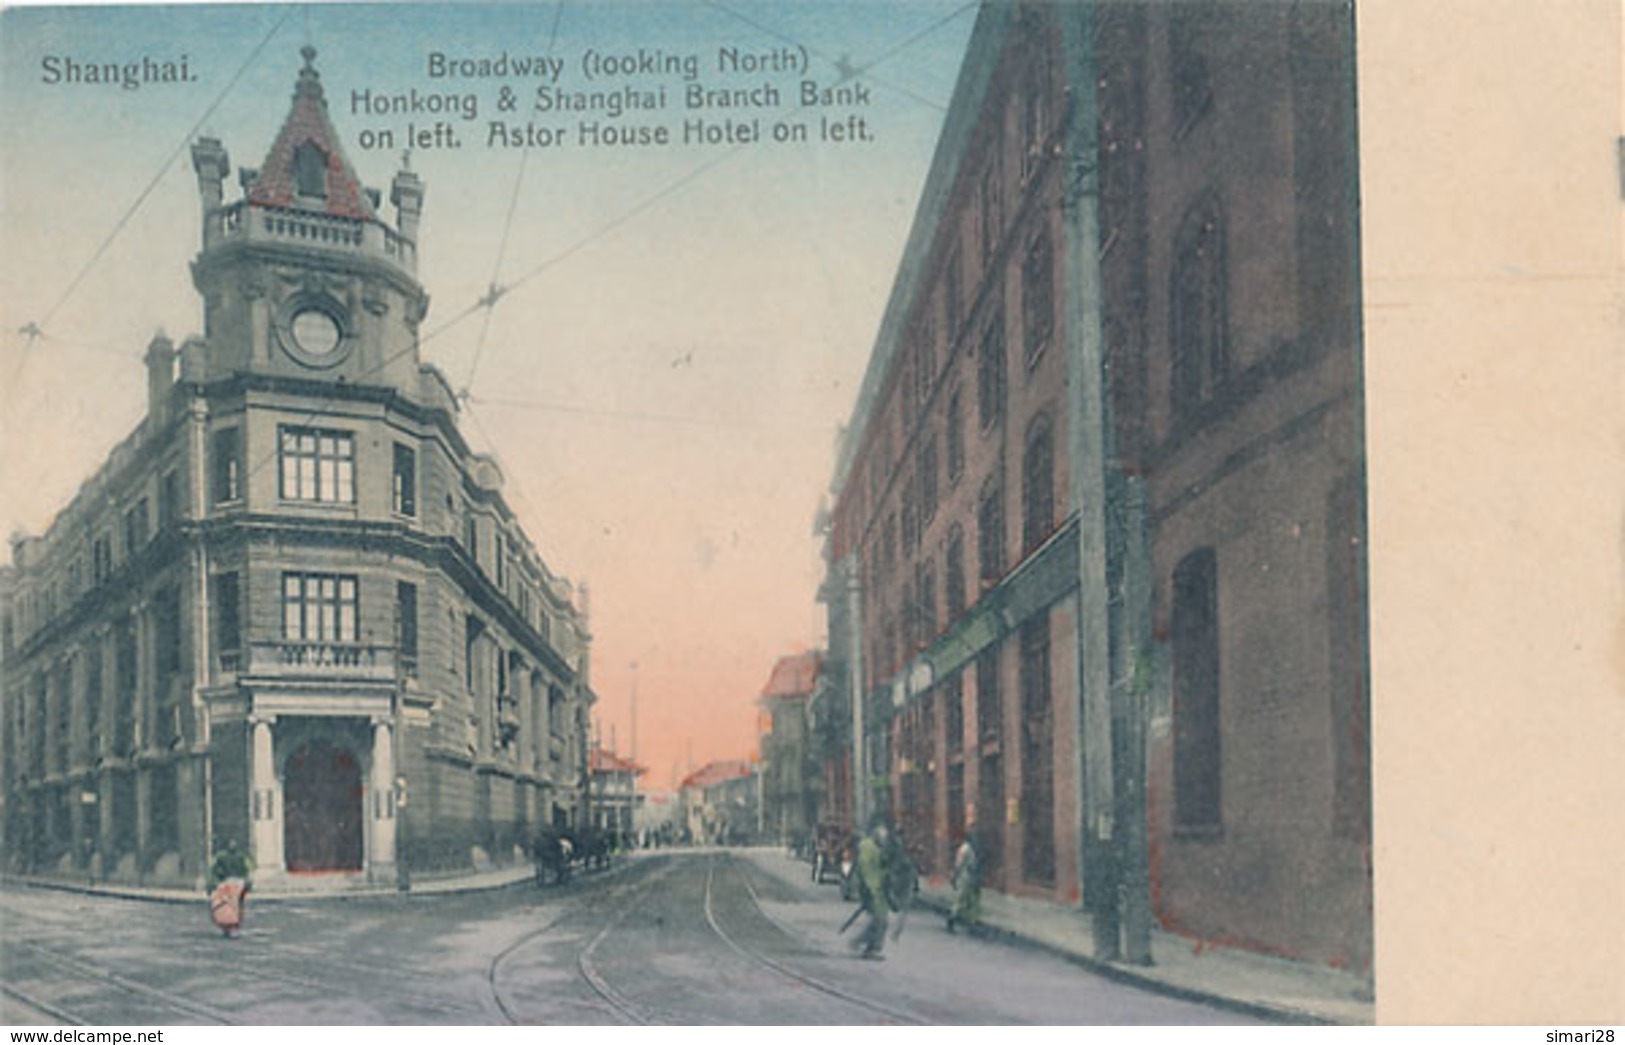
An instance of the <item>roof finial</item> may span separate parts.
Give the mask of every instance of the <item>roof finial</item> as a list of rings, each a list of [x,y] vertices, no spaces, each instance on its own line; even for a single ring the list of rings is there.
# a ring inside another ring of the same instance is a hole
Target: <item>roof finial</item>
[[[314,60],[317,54],[316,48],[308,43],[302,47],[300,52],[304,59],[305,63],[299,74],[296,89],[296,95],[303,95],[321,99],[322,93],[319,74],[314,67]]]

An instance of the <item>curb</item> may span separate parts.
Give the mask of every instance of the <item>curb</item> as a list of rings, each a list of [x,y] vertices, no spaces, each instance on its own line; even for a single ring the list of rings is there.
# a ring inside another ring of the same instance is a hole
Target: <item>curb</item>
[[[984,921],[964,928],[966,934],[1004,944],[1038,950],[1089,970],[1113,981],[1141,988],[1167,997],[1210,1005],[1240,1014],[1287,1023],[1326,1026],[1361,1026],[1315,1012],[1290,1006],[1244,999],[1171,982],[1136,971],[1136,967],[1103,960]],[[949,904],[939,899],[916,893],[915,903],[944,916],[951,909]]]
[[[1135,987],[1170,998],[1202,1004],[1238,1014],[1289,1025],[1342,1026],[1366,1026],[1374,1024],[1374,1018],[1352,1020],[1289,1004],[1239,997],[1165,979],[1140,970],[1149,968],[1106,961],[1052,942],[1024,934],[1016,929],[984,921],[961,930],[967,935],[1003,945],[1038,951],[1088,970],[1114,982]],[[952,907],[950,898],[921,891],[915,894],[915,906],[944,917]],[[809,885],[797,874],[794,884],[800,888]]]
[[[416,887],[405,890],[378,886],[337,891],[284,892],[271,889],[251,893],[256,905],[307,902],[340,902],[394,897],[407,899],[499,891],[534,883],[533,871],[515,868],[510,877],[474,880],[456,878],[423,878]],[[141,902],[177,905],[207,903],[208,893],[159,887],[144,887],[5,875],[0,877],[0,883],[6,886],[103,897]],[[578,874],[595,878],[616,873],[628,864],[624,858],[605,868]]]

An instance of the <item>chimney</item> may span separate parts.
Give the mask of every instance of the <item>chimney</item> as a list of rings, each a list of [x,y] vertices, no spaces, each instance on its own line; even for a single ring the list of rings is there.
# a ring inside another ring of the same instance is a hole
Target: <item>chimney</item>
[[[180,351],[180,380],[190,384],[200,383],[206,379],[208,370],[208,342],[200,337],[194,336],[188,338],[183,344]]]
[[[203,247],[208,248],[220,239],[223,231],[223,213],[221,208],[223,195],[222,184],[229,171],[229,156],[219,140],[211,137],[202,137],[194,144],[191,151],[194,169],[197,175],[203,218]]]
[[[403,155],[403,167],[397,174],[392,184],[391,200],[397,209],[397,230],[402,237],[416,246],[425,193],[425,189],[421,180],[410,168],[410,153]]]
[[[144,358],[147,368],[148,398],[148,414],[153,431],[162,429],[168,421],[170,393],[173,386],[176,351],[171,341],[160,331],[149,344]]]

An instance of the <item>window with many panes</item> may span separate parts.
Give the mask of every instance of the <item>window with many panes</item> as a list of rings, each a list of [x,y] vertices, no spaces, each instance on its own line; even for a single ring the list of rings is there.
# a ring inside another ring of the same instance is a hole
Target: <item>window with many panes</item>
[[[283,573],[283,638],[289,641],[355,643],[358,635],[358,585],[356,576],[307,573]]]
[[[1002,414],[1005,390],[1005,337],[1003,316],[1000,312],[995,314],[984,330],[978,356],[978,415],[980,425],[984,428],[991,426]]]
[[[222,667],[228,669],[239,660],[241,643],[239,574],[235,572],[219,573],[213,579],[213,608],[215,620],[215,645],[221,659]]]
[[[1003,574],[1004,521],[1001,490],[996,481],[990,480],[983,488],[978,511],[978,531],[979,575],[984,587],[997,582]]]
[[[283,500],[323,503],[351,504],[355,502],[355,455],[353,434],[349,432],[289,426],[279,426],[280,494]]]
[[[1003,227],[1002,194],[998,148],[999,143],[995,141],[991,150],[989,164],[983,174],[979,192],[979,202],[981,245],[981,256],[984,264],[989,263],[997,250]]]
[[[416,451],[411,447],[401,443],[395,443],[393,449],[393,479],[392,488],[393,508],[396,513],[406,516],[416,516]]]
[[[1033,552],[1049,535],[1055,526],[1055,487],[1053,438],[1047,418],[1040,417],[1030,431],[1025,449],[1023,465],[1023,548],[1025,552]]]
[[[136,737],[137,683],[139,664],[138,646],[132,620],[125,618],[115,625],[114,640],[115,652],[113,742],[113,755],[123,757],[134,753]]]
[[[939,496],[938,483],[937,442],[935,432],[927,432],[924,436],[918,459],[918,472],[920,487],[920,506],[922,521],[928,521],[934,517],[938,507]]]
[[[72,700],[74,673],[72,659],[64,659],[56,665],[53,693],[50,697],[54,704],[53,741],[53,765],[59,770],[67,770],[71,760],[72,714]]]
[[[125,512],[123,521],[125,552],[126,557],[132,557],[139,553],[147,542],[149,534],[148,503],[145,498],[141,498]]]
[[[239,427],[229,427],[216,430],[211,437],[211,502],[217,504],[240,500],[242,496],[241,483],[241,433]]]
[[[937,635],[938,618],[937,613],[936,573],[933,561],[923,558],[917,567],[916,614],[919,625],[919,641],[921,646],[928,645]]]
[[[416,676],[418,672],[419,643],[418,638],[418,590],[415,584],[403,581],[397,583],[397,638],[402,668],[406,675]]]
[[[1000,734],[1002,718],[1002,698],[999,674],[999,644],[990,646],[978,656],[975,666],[976,680],[977,722],[978,734],[983,741],[996,740]]]
[[[92,575],[94,584],[100,584],[107,580],[111,572],[112,561],[110,537],[102,536],[94,540],[92,548]]]
[[[90,640],[85,652],[86,676],[85,705],[85,748],[90,762],[94,764],[102,749],[102,722],[101,715],[104,683],[103,648],[102,640],[98,637]]]
[[[950,256],[945,269],[944,311],[946,326],[946,332],[950,346],[957,340],[957,334],[962,318],[962,265],[957,247]]]
[[[152,610],[154,650],[156,673],[161,687],[165,688],[168,679],[181,672],[183,660],[183,643],[180,593],[177,587],[169,587],[158,592],[153,600]]]
[[[181,511],[179,478],[176,471],[171,470],[164,473],[160,481],[158,498],[159,528],[163,530],[171,530],[180,517]]]
[[[950,622],[954,620],[965,611],[967,604],[963,532],[957,525],[950,532],[945,559],[944,583],[948,617]]]
[[[1031,245],[1023,262],[1023,309],[1025,360],[1029,366],[1034,362],[1050,340],[1054,324],[1053,288],[1054,282],[1053,253],[1049,236],[1045,234],[1036,238]]]

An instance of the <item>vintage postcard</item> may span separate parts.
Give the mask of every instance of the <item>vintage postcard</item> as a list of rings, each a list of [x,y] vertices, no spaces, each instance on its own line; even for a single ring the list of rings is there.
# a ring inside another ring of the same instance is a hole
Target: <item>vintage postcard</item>
[[[1371,394],[1367,335],[1417,294],[1388,255],[1366,256],[1364,56],[1347,2],[600,1],[588,3],[15,7],[0,13],[0,418],[0,564],[0,1023],[127,1026],[345,1024],[1367,1024],[1377,1019],[1383,776],[1374,652]]]

